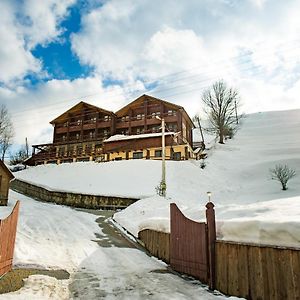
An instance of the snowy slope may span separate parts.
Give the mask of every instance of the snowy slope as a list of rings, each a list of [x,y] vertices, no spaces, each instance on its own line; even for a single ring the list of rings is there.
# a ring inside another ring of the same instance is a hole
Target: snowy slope
[[[122,161],[98,164],[94,163],[83,163],[41,166],[22,171],[15,174],[22,179],[55,189],[92,194],[112,195],[145,198],[123,211],[116,214],[115,219],[123,226],[136,235],[140,229],[148,227],[165,231],[169,231],[169,202],[176,202],[187,216],[197,220],[204,218],[204,206],[207,200],[206,191],[212,191],[212,200],[216,206],[217,221],[219,238],[230,240],[247,241],[300,246],[300,110],[258,113],[246,116],[242,121],[241,128],[233,140],[228,140],[225,145],[210,146],[205,169],[200,169],[198,161],[167,162],[167,200],[155,196],[155,186],[159,183],[160,177],[161,161]],[[269,169],[279,163],[286,164],[295,169],[298,175],[289,182],[287,191],[281,191],[279,183],[270,179]]]

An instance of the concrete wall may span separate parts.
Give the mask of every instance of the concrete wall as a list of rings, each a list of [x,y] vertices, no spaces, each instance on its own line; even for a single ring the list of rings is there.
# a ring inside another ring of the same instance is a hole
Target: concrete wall
[[[16,179],[11,182],[11,189],[33,198],[37,200],[43,201],[80,208],[99,209],[121,209],[125,208],[140,199],[126,198],[106,196],[102,196],[79,194],[75,193],[63,192],[50,191],[46,189],[23,181]]]

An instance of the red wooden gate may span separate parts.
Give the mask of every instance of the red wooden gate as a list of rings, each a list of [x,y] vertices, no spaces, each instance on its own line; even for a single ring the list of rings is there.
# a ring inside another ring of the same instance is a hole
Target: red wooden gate
[[[208,283],[210,288],[214,290],[214,273],[215,251],[214,251],[216,235],[215,230],[215,226],[214,205],[210,202],[205,206],[207,207],[206,214],[207,222],[200,223],[189,219],[184,216],[175,203],[170,204],[171,224],[170,251],[170,264],[173,269],[179,272],[191,275],[197,278],[204,283]]]
[[[17,224],[19,209],[19,201],[17,201],[10,215],[5,219],[0,221],[0,276],[6,273],[11,270],[12,266],[13,257],[15,241]]]

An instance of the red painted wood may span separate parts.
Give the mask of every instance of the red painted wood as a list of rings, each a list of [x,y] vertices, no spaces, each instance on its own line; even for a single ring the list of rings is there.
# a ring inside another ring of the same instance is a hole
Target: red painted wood
[[[207,228],[206,223],[200,223],[186,218],[173,202],[171,205],[171,226],[170,249],[170,264],[173,269],[179,272],[191,275],[198,279],[204,283],[208,283],[209,271],[208,243]]]
[[[11,214],[5,219],[0,221],[0,276],[6,273],[11,270],[12,266],[16,234],[17,225],[19,210],[19,202],[18,200]]]

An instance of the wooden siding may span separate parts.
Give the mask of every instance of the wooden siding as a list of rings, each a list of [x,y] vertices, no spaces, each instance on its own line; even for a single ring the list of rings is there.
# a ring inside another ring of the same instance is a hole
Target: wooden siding
[[[0,205],[7,205],[9,188],[10,182],[14,177],[10,171],[8,169],[4,163],[0,160]]]
[[[16,234],[17,223],[19,210],[19,201],[17,201],[16,205],[15,205],[11,214],[6,218],[0,221],[0,276],[8,272],[12,269],[12,266],[14,250]]]
[[[225,294],[256,300],[261,299],[279,300],[286,299],[300,299],[300,249],[290,248],[283,248],[276,247],[234,243],[223,241],[217,241],[216,246],[216,289]]]

